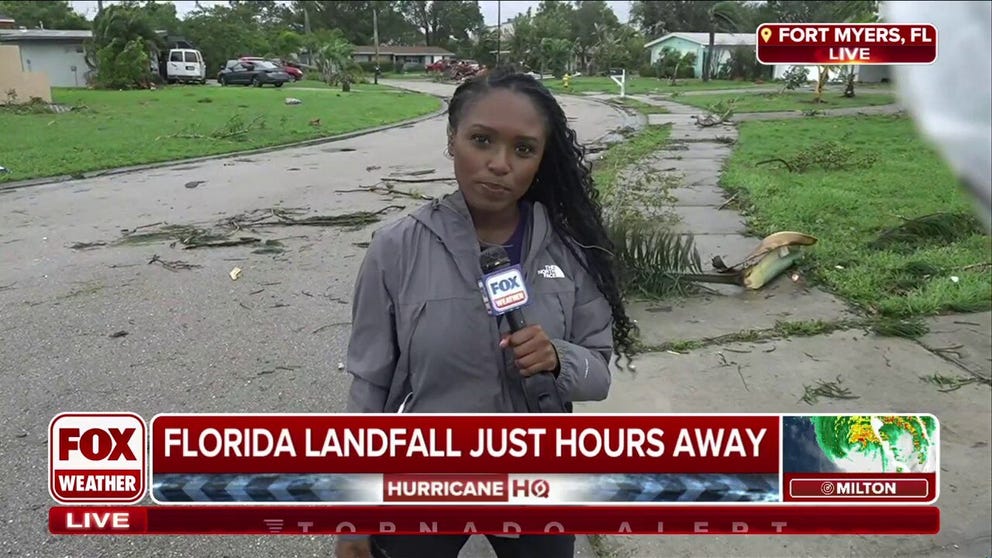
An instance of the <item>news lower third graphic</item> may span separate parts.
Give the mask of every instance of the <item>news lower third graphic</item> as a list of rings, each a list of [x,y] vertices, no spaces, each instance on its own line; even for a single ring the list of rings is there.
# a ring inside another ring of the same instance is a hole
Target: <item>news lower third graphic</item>
[[[146,421],[135,413],[61,413],[50,422],[48,486],[57,505],[50,510],[49,530],[56,534],[235,534],[476,532],[481,534],[561,532],[575,533],[760,534],[931,534],[939,531],[939,421],[931,415],[721,415],[667,414],[521,415],[163,414]],[[871,509],[885,509],[886,521],[859,522]],[[149,495],[153,505],[136,505]]]

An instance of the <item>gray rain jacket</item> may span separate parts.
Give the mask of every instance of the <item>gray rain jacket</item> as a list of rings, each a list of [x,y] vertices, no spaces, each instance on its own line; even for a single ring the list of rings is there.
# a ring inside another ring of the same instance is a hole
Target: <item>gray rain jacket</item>
[[[479,242],[463,196],[458,191],[426,205],[375,232],[359,273],[354,293],[352,330],[347,357],[347,371],[354,376],[346,412],[366,413],[403,412],[428,413],[498,413],[527,412],[521,377],[515,366],[512,350],[498,347],[502,335],[495,318],[487,313],[477,281],[482,277]],[[522,310],[528,323],[541,325],[557,350],[561,367],[555,384],[565,402],[601,400],[607,396],[611,380],[609,363],[612,352],[612,316],[610,306],[591,278],[552,229],[544,206],[536,202],[531,209],[531,226],[526,236],[522,260],[530,301]],[[501,331],[509,331],[505,319]]]

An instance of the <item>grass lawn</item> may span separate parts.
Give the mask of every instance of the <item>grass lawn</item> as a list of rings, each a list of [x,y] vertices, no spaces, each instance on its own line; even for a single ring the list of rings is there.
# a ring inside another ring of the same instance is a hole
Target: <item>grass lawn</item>
[[[636,76],[627,76],[626,94],[669,93],[681,91],[736,89],[764,86],[769,84],[757,84],[745,81],[713,80],[706,82],[696,79],[687,79],[679,80],[677,86],[671,86],[668,79],[649,78]],[[570,90],[566,91],[563,86],[561,79],[550,78],[542,81],[551,91],[574,93],[597,92],[615,94],[619,94],[619,87],[609,77],[601,76],[580,76],[571,80]]]
[[[338,134],[395,122],[429,113],[439,108],[439,100],[430,96],[392,90],[345,93],[338,92],[246,87],[178,87],[155,90],[107,91],[76,89],[53,89],[54,102],[83,108],[66,113],[19,113],[9,109],[0,109],[0,162],[10,173],[0,175],[0,182],[78,173],[117,167],[181,159],[277,145]],[[302,100],[301,105],[285,105],[284,100],[288,95]],[[250,125],[245,134],[231,134]]]
[[[798,111],[831,109],[836,108],[887,105],[895,102],[895,96],[891,94],[868,94],[847,98],[835,92],[826,93],[823,97],[824,103],[812,104],[813,92],[789,92],[781,93],[774,92],[770,93],[736,94],[717,94],[694,96],[680,96],[673,100],[681,103],[706,109],[718,103],[734,101],[733,105],[735,113],[751,112]]]
[[[978,311],[990,308],[990,239],[973,220],[973,206],[942,159],[919,137],[910,119],[898,116],[866,116],[741,123],[739,142],[722,178],[723,186],[736,194],[749,215],[749,224],[758,236],[787,229],[815,235],[818,241],[802,264],[811,279],[873,314],[895,317],[931,315],[949,311]],[[963,221],[946,228],[946,238],[929,236],[885,247],[871,246],[884,230],[901,225],[905,220],[943,212],[964,214]],[[852,168],[827,170],[815,166],[804,172],[790,172],[780,163],[755,165],[761,161],[779,157],[795,164],[798,152],[845,161],[844,153],[823,142],[835,142],[851,149],[849,161],[862,161]],[[878,156],[873,164],[866,155]]]
[[[285,84],[284,88],[310,88],[331,89],[340,91],[341,87],[340,85],[331,86],[324,82],[319,80],[308,80],[304,79],[296,82],[290,82]],[[371,79],[368,83],[356,83],[352,84],[351,88],[353,92],[378,91],[389,91],[396,92],[397,90],[384,85],[371,83]],[[381,79],[388,79],[384,77]]]
[[[638,111],[644,114],[660,114],[669,113],[669,111],[663,107],[649,104],[629,97],[625,97],[623,98],[617,98],[610,100],[615,104],[621,105]]]

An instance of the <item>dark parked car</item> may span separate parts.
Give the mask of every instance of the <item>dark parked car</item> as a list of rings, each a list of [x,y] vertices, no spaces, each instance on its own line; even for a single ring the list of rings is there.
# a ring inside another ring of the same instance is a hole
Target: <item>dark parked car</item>
[[[246,62],[234,61],[234,63],[229,62],[218,74],[217,78],[219,83],[223,86],[234,84],[253,85],[257,87],[267,84],[271,84],[280,87],[286,82],[291,81],[291,77],[280,67],[267,61],[258,61]]]

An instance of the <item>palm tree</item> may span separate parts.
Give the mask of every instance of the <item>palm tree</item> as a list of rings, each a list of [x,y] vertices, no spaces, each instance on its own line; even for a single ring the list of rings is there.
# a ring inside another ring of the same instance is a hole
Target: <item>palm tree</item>
[[[707,82],[711,77],[715,44],[715,33],[720,32],[733,32],[740,28],[745,18],[741,6],[734,1],[721,1],[714,5],[707,11],[709,26],[709,42],[707,50],[704,54],[702,79]]]
[[[151,60],[156,62],[156,69],[160,53],[164,47],[164,42],[155,32],[143,11],[124,5],[112,5],[101,11],[94,20],[92,36],[86,45],[85,58],[88,65],[99,73],[101,61],[114,60],[128,49],[143,50]],[[132,80],[129,76],[147,76],[149,70],[146,59],[142,68],[127,68],[126,76],[114,76],[104,75],[101,81],[114,82],[114,86],[129,87],[139,83],[123,83]]]
[[[337,37],[326,43],[316,51],[316,64],[326,83],[332,85],[340,83],[343,92],[349,92],[351,84],[361,79],[361,68],[353,59],[354,46],[342,38]]]

